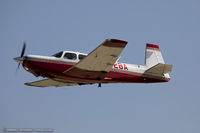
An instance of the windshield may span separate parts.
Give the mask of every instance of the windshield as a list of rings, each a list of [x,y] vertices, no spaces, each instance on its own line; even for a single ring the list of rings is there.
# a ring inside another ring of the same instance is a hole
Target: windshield
[[[57,53],[51,56],[53,56],[59,58],[62,56],[63,52],[58,52],[60,53]]]

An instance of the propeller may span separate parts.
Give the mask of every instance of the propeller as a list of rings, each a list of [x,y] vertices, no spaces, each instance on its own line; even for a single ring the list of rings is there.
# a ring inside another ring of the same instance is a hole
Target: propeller
[[[13,59],[18,62],[18,64],[17,71],[19,69],[21,62],[23,62],[24,59],[24,55],[26,47],[26,42],[24,41],[21,53],[20,57],[17,57]]]

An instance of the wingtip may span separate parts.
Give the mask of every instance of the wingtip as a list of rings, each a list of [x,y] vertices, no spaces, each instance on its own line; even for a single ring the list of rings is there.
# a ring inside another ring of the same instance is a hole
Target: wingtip
[[[31,86],[29,83],[24,83],[24,85]]]
[[[116,43],[120,43],[127,44],[128,42],[123,40],[115,39],[106,39],[109,40],[111,42]]]
[[[119,47],[124,48],[127,44],[128,42],[122,40],[116,39],[106,39],[104,45],[104,46],[115,47]],[[111,43],[106,43],[106,42],[110,42]]]

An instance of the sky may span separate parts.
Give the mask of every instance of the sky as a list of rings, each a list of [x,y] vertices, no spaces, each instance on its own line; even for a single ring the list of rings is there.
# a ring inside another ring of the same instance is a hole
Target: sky
[[[0,80],[0,129],[3,133],[3,128],[53,128],[55,133],[78,133],[82,132],[87,133],[123,133],[121,132],[131,133],[135,132],[140,133],[186,133],[190,132],[195,133],[200,133],[200,102],[199,72],[200,64],[199,60],[200,38],[200,0],[194,0],[98,0],[30,0],[0,0],[0,55],[1,59]],[[66,87],[56,88],[55,87],[43,88],[25,86],[24,83],[43,79],[37,78],[25,71],[22,67],[17,71],[17,64],[12,58],[20,56],[23,41],[26,41],[27,47],[25,54],[47,55],[51,55],[63,50],[70,50],[88,53],[108,38],[114,38],[128,41],[128,44],[121,54],[120,62],[144,65],[145,43],[153,43],[159,45],[166,63],[173,64],[173,69],[170,82],[166,83],[148,84],[106,84],[99,88],[95,85]]]

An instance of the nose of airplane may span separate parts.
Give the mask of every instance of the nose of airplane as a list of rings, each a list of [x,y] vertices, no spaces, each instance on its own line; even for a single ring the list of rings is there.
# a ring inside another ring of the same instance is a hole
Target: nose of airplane
[[[17,57],[12,59],[18,63],[22,64],[24,60],[24,58],[22,57]]]

